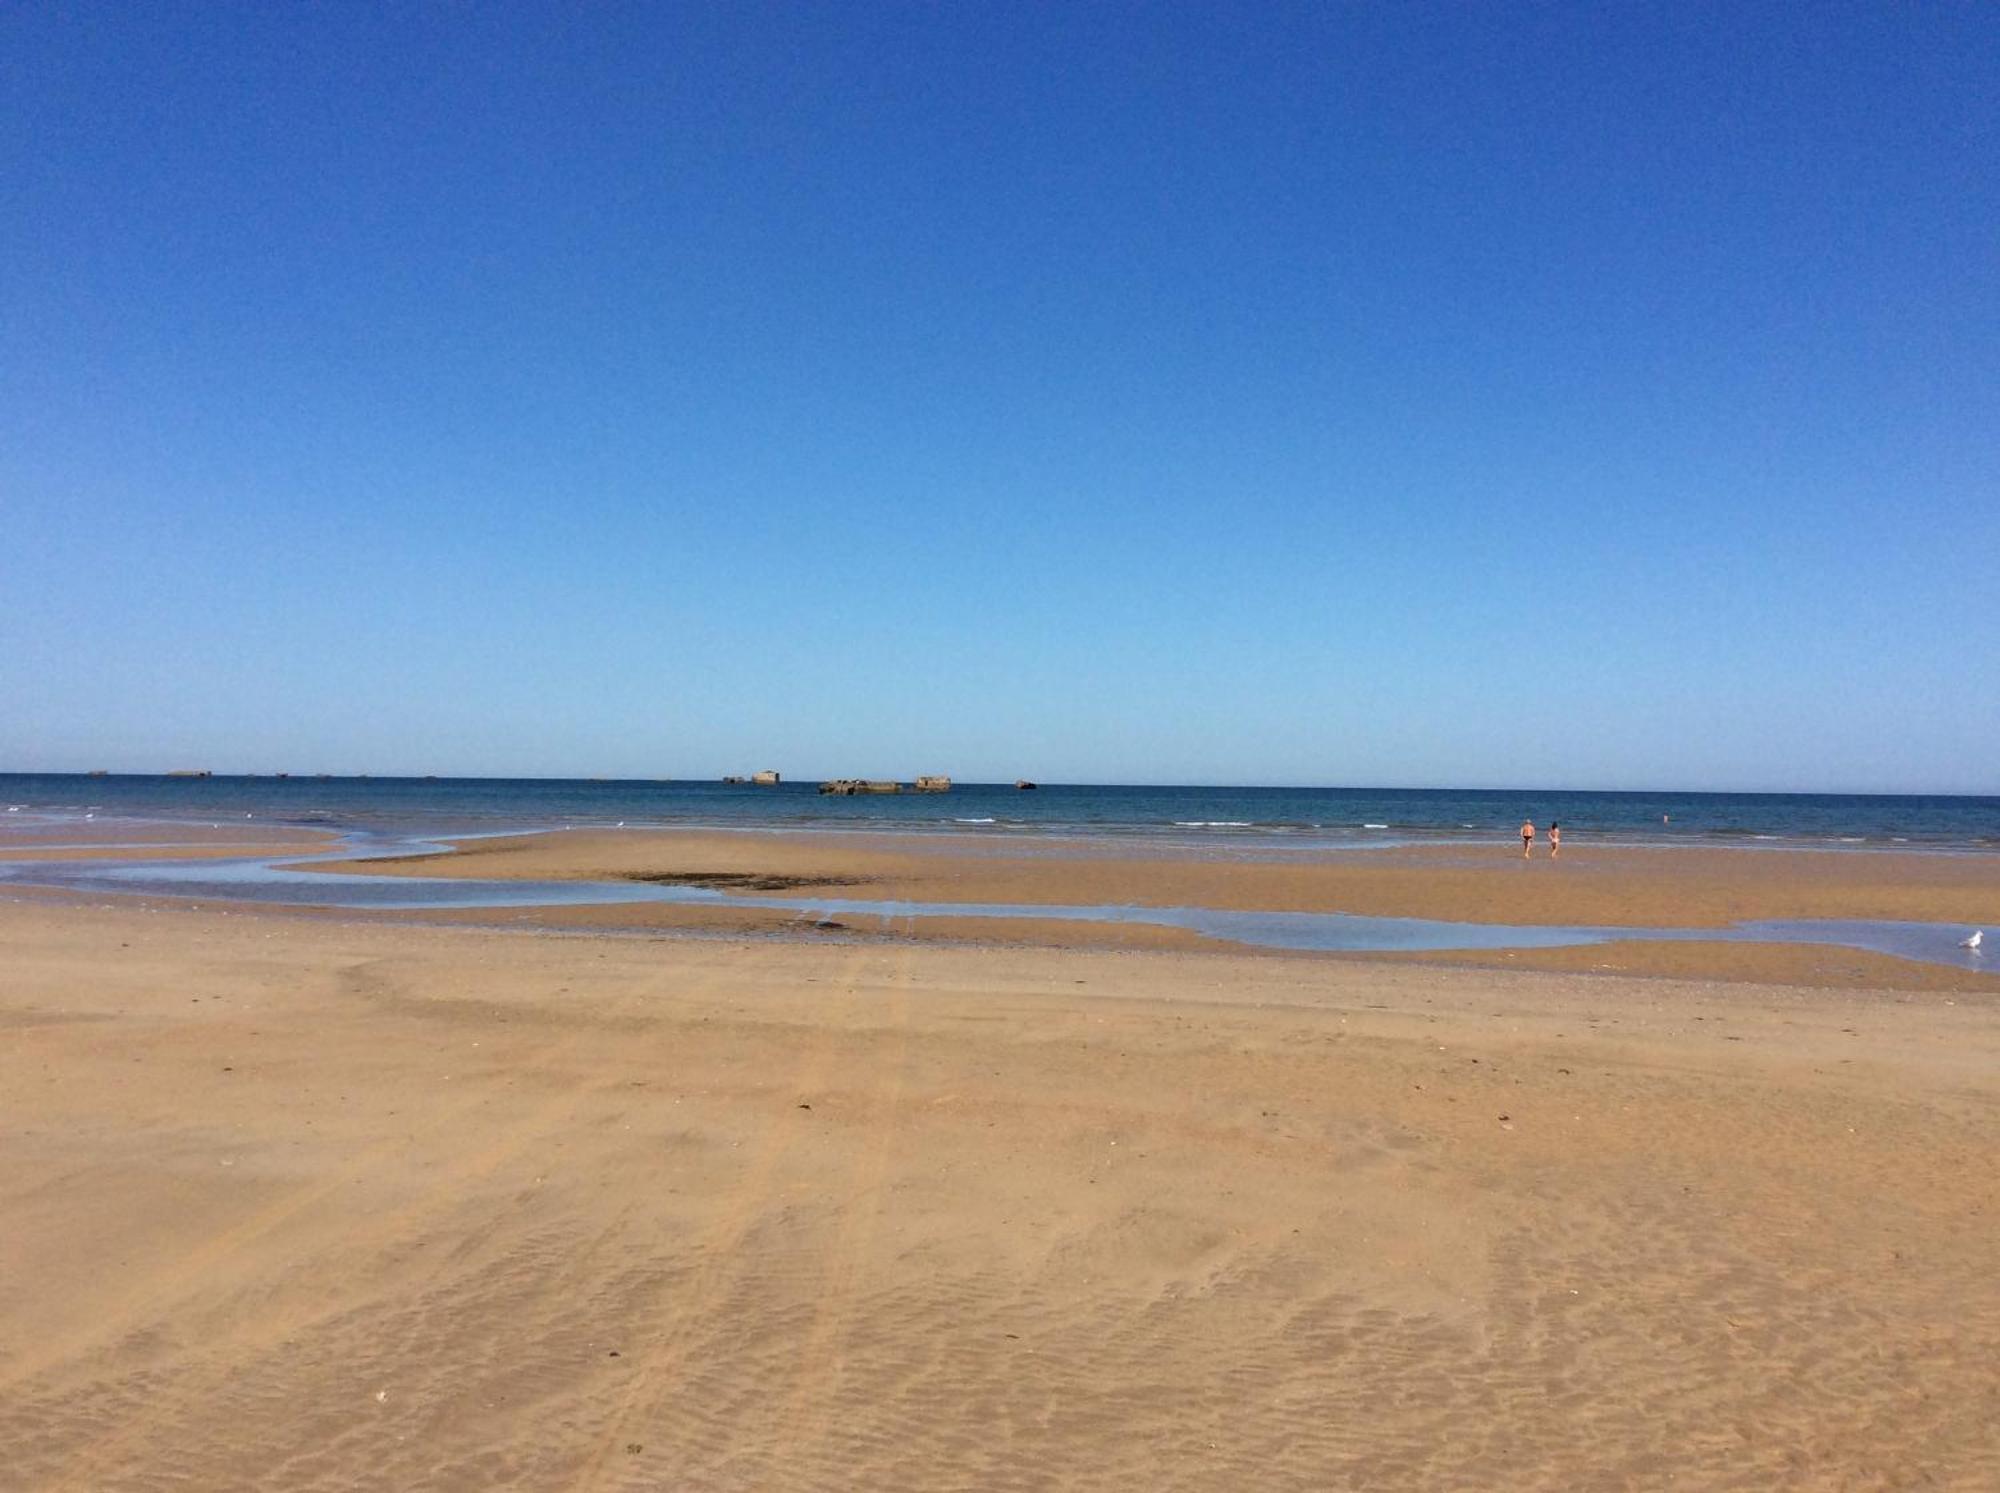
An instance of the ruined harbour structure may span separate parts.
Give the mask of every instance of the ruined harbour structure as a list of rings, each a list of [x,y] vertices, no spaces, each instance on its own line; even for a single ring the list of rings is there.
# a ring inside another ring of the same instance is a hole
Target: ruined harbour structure
[[[940,775],[924,775],[918,777],[912,787],[906,790],[903,784],[896,781],[847,779],[831,780],[821,783],[818,791],[823,795],[850,796],[869,794],[895,794],[907,791],[923,793],[939,793],[951,791],[951,778]]]

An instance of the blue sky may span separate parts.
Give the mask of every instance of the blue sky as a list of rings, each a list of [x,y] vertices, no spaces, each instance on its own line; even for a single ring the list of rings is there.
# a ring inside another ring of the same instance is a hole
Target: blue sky
[[[1171,782],[2000,791],[2000,24],[1967,6],[749,6],[11,7],[0,33],[0,767],[705,776],[731,770]]]

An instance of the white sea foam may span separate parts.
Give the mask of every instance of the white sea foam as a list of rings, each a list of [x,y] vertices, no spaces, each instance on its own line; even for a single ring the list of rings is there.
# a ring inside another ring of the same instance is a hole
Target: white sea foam
[[[1251,827],[1251,821],[1174,821],[1175,827]]]
[[[963,824],[992,824],[997,822],[996,818],[988,817],[982,818],[955,818],[953,822]]]
[[[1365,823],[1361,826],[1365,829],[1380,830],[1386,830],[1389,826],[1383,823]]]

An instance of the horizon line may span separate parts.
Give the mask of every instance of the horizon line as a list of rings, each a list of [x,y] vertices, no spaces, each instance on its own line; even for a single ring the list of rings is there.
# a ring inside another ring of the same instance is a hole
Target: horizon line
[[[1061,789],[1244,790],[1278,792],[1416,793],[1469,793],[1801,797],[2000,798],[2000,785],[1989,791],[1859,788],[1640,788],[1525,786],[1482,784],[1370,784],[1242,782],[1104,781],[1045,779],[951,779],[955,787],[1013,787],[1016,781],[1031,781],[1040,789]],[[725,774],[690,777],[535,774],[491,774],[376,772],[229,772],[200,769],[153,770],[97,769],[36,770],[0,768],[0,778],[20,777],[131,778],[170,780],[185,783],[204,781],[393,782],[550,783],[666,786],[688,784],[724,785]],[[781,775],[780,788],[835,780],[834,776],[810,774]],[[744,783],[745,788],[773,786]]]

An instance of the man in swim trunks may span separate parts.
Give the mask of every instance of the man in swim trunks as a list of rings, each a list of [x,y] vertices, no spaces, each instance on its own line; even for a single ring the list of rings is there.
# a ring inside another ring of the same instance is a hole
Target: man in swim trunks
[[[1523,847],[1523,857],[1528,859],[1531,855],[1536,830],[1532,820],[1525,820],[1520,831]]]

